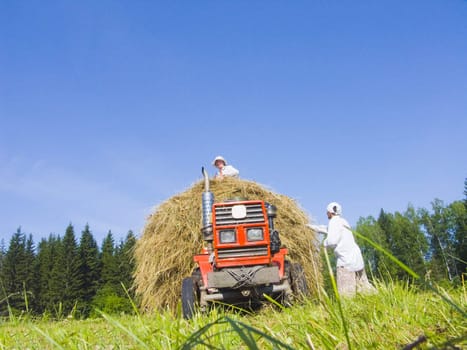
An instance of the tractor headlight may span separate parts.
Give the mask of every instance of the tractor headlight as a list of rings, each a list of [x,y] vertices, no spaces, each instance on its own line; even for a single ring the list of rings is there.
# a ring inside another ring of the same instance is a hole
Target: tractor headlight
[[[223,230],[219,232],[219,238],[221,243],[232,243],[236,242],[236,234],[234,230]]]
[[[263,229],[261,228],[249,228],[251,229],[247,229],[247,240],[250,241],[259,241],[264,240]]]

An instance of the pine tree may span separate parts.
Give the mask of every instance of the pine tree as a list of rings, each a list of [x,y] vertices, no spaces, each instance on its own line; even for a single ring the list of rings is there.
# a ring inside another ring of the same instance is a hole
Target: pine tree
[[[2,280],[5,296],[9,301],[9,305],[15,310],[25,310],[25,302],[24,298],[25,284],[28,277],[28,274],[26,258],[26,243],[25,234],[21,232],[21,228],[18,228],[17,232],[11,238],[8,250],[5,255],[4,259],[3,272],[1,280]]]
[[[91,309],[91,304],[92,300],[96,294],[98,286],[100,273],[99,258],[99,251],[95,240],[89,228],[89,225],[86,225],[81,237],[79,247],[79,270],[80,292],[80,303],[79,308],[81,315],[85,317],[89,316]]]
[[[118,268],[118,264],[117,259],[115,255],[115,250],[114,239],[111,231],[109,231],[103,242],[102,247],[101,260],[100,258],[101,271],[100,286],[109,286],[115,290],[120,289],[120,278]]]
[[[2,275],[3,277],[3,268],[5,253],[6,255],[5,243],[4,239],[1,239],[0,242],[0,279]]]
[[[456,212],[458,213],[458,230],[455,237],[456,241],[456,246],[455,251],[458,258],[457,262],[458,268],[458,272],[461,274],[467,274],[467,177],[464,182],[464,201],[463,199],[464,208],[459,207]]]
[[[66,230],[65,234],[63,238],[61,248],[58,259],[63,268],[63,290],[62,297],[63,309],[66,314],[70,313],[77,302],[79,298],[80,282],[80,277],[79,262],[78,249],[72,224],[70,223]]]
[[[101,276],[100,285],[92,304],[95,309],[98,309],[110,314],[123,312],[127,313],[132,312],[132,306],[121,285],[122,277],[119,267],[118,258],[118,250],[115,246],[112,233],[109,231],[102,244],[101,263]]]
[[[49,284],[50,286],[53,304],[54,312],[57,317],[61,317],[65,316],[63,308],[63,301],[64,295],[63,282],[65,274],[65,266],[62,259],[63,253],[63,239],[60,235],[58,240],[53,248],[54,248],[53,255],[54,256]]]
[[[6,292],[6,285],[5,281],[6,271],[4,267],[5,263],[5,257],[6,253],[5,242],[3,238],[0,242],[0,300],[3,300],[8,295]],[[4,302],[0,302],[0,316],[4,316],[3,315],[7,316],[8,314],[7,304]]]
[[[48,245],[48,241],[44,238],[42,238],[38,245],[38,251],[36,261],[36,267],[38,275],[38,300],[37,311],[42,314],[47,308],[47,301],[49,297],[48,280],[47,272],[49,272],[52,264],[50,254],[49,255],[50,250]]]
[[[466,207],[467,209],[467,177],[464,181],[464,204]]]
[[[63,282],[64,271],[60,257],[62,249],[62,241],[60,237],[52,234],[46,239],[42,239],[38,246],[38,251],[36,261],[39,281],[38,285],[39,291],[39,300],[38,311],[41,313],[48,312],[59,317],[63,316],[62,307],[61,305],[63,293]]]
[[[119,263],[119,268],[121,279],[121,281],[129,292],[131,297],[134,297],[132,290],[134,279],[133,274],[135,270],[135,264],[133,256],[134,249],[136,244],[136,238],[130,229],[125,239],[119,246],[117,253],[117,259]]]
[[[38,299],[38,277],[36,267],[36,256],[35,247],[32,234],[30,234],[26,242],[25,249],[25,259],[26,277],[24,283],[24,297],[26,303],[26,298],[28,298],[28,302],[26,306],[26,311],[31,311],[35,310],[37,305]]]

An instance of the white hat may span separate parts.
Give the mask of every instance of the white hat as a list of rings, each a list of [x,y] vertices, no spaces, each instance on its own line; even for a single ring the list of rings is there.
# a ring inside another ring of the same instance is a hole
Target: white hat
[[[336,202],[332,202],[328,204],[326,210],[327,208],[327,212],[337,215],[341,215],[342,213],[342,208],[340,204]]]
[[[215,162],[219,160],[224,162],[225,165],[227,165],[227,163],[225,159],[221,156],[216,156],[212,163],[212,165],[216,166],[214,165],[217,163]]]

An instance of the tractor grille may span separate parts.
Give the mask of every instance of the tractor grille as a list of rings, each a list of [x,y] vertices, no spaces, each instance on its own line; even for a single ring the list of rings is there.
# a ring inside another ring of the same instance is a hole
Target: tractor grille
[[[268,256],[268,246],[255,246],[253,247],[236,248],[230,249],[218,249],[218,259],[233,258],[249,257],[256,256]]]
[[[259,203],[255,204],[249,204],[245,205],[247,210],[247,214],[245,218],[240,219],[236,219],[232,217],[231,210],[232,212],[232,206],[217,206],[215,209],[215,215],[216,225],[222,225],[220,226],[229,225],[243,224],[254,223],[264,223],[265,221],[264,215],[262,209],[262,205]]]

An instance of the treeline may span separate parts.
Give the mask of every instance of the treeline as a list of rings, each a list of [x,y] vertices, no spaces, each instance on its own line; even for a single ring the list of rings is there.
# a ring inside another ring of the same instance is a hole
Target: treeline
[[[4,243],[0,245],[0,316],[7,316],[23,312],[56,318],[71,316],[81,318],[93,316],[98,309],[108,313],[129,313],[133,311],[132,304],[134,297],[131,288],[133,281],[134,262],[132,256],[136,238],[130,230],[125,239],[116,243],[110,230],[104,239],[100,250],[87,224],[82,232],[78,244],[73,227],[70,223],[63,236],[53,234],[41,240],[36,248],[32,236],[18,230],[12,237],[7,248]],[[467,178],[464,183],[464,200],[445,205],[441,200],[434,200],[430,209],[417,209],[409,205],[405,212],[388,213],[382,209],[377,218],[371,216],[359,219],[356,230],[401,261],[426,280],[460,282],[463,276],[467,278]],[[367,263],[367,272],[378,279],[407,280],[408,273],[386,255],[365,241],[357,239]]]
[[[359,219],[356,230],[383,248],[409,267],[425,280],[459,282],[467,276],[467,178],[464,183],[464,200],[455,202],[445,205],[443,201],[436,199],[431,204],[431,209],[416,209],[409,205],[405,212],[389,213],[381,210],[377,219],[371,216]],[[378,278],[389,279],[407,279],[407,273],[380,250],[373,248],[369,243],[359,240],[369,273]]]
[[[100,250],[87,224],[85,227],[78,242],[75,236],[74,228],[70,223],[63,236],[51,234],[48,238],[42,239],[36,247],[32,236],[22,232],[20,227],[12,237],[6,250],[5,244],[0,245],[0,316],[9,316],[23,312],[34,315],[48,315],[54,319],[68,316],[85,318],[93,315],[97,309],[109,313],[132,312],[131,300],[133,296],[130,289],[133,282],[132,275],[134,268],[132,251],[137,239],[130,230],[125,239],[116,244],[110,230],[103,241]]]

